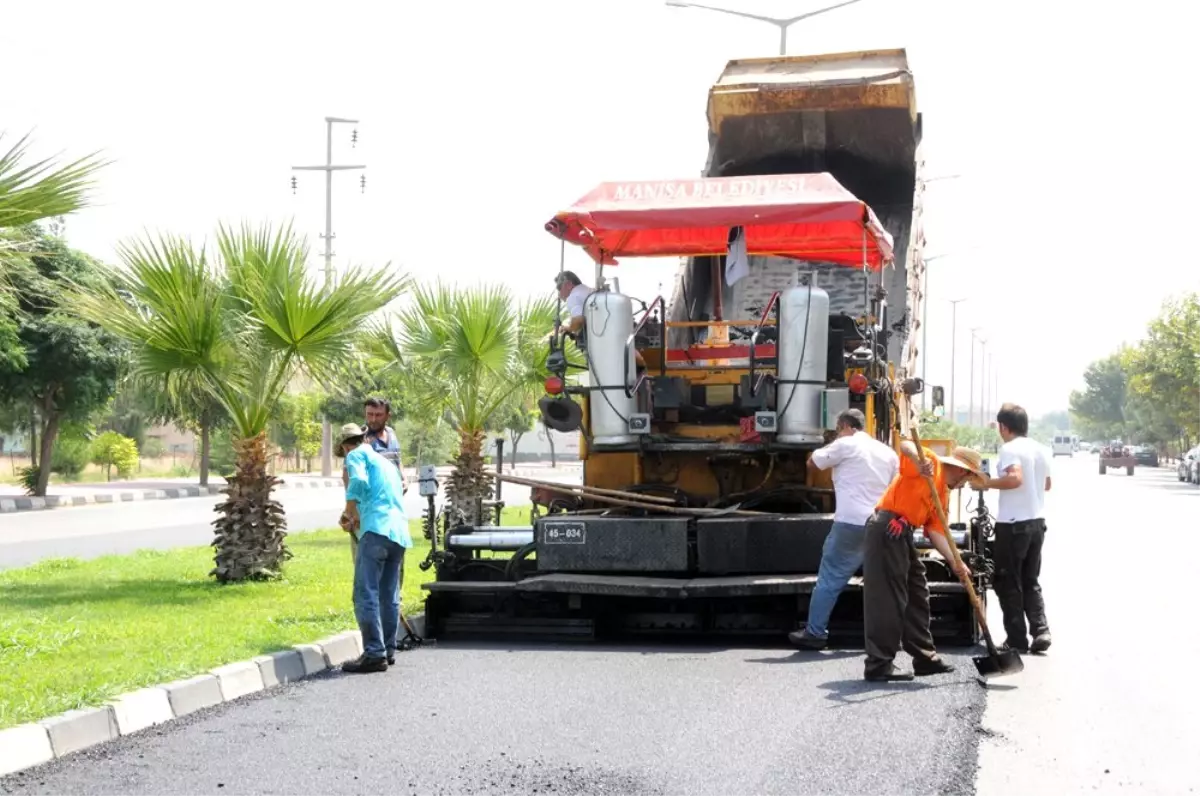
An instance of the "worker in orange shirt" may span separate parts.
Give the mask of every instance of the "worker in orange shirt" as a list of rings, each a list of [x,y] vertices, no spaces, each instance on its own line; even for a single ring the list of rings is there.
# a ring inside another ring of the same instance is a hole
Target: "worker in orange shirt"
[[[954,667],[937,655],[930,628],[929,593],[924,566],[917,554],[912,530],[921,527],[934,547],[953,568],[954,559],[925,476],[932,476],[944,508],[949,505],[949,492],[970,482],[977,483],[985,477],[979,453],[958,446],[951,456],[941,456],[925,447],[925,464],[920,464],[915,445],[907,440],[901,444],[900,471],[878,503],[865,529],[863,575],[866,660],[864,679],[871,681],[908,681],[914,677],[950,672]],[[913,672],[899,670],[893,662],[901,647],[913,657]],[[955,574],[970,576],[969,568],[960,562]]]

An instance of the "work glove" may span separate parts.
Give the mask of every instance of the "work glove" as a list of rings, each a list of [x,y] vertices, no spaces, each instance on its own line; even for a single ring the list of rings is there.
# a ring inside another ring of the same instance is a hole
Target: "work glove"
[[[886,527],[886,531],[891,538],[896,539],[900,538],[904,533],[911,533],[911,525],[907,520],[902,517],[893,517],[888,523]]]

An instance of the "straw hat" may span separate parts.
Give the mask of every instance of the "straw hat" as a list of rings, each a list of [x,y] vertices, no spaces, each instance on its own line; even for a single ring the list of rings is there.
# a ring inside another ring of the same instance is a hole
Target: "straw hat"
[[[939,455],[938,458],[942,464],[957,467],[968,471],[976,475],[986,477],[983,467],[981,455],[977,451],[960,446],[955,448],[951,455]]]

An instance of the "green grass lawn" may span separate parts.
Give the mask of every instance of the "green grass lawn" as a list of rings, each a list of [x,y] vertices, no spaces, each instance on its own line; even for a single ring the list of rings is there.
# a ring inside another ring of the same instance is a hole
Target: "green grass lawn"
[[[212,550],[208,546],[89,559],[53,559],[22,569],[0,572],[0,728],[36,720],[74,708],[99,704],[119,693],[201,673],[216,666],[305,643],[355,627],[351,598],[352,562],[347,534],[333,530],[291,535],[288,542],[294,557],[287,565],[284,579],[278,582],[219,585],[206,575],[212,567]],[[420,585],[434,576],[417,568],[429,550],[417,521],[411,523],[415,545],[406,556],[402,599],[405,614],[420,612],[424,600]],[[528,507],[505,509],[504,525],[528,524]]]

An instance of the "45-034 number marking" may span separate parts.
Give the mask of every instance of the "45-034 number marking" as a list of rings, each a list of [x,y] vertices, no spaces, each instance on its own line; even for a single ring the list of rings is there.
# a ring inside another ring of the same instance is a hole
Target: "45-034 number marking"
[[[542,542],[546,544],[586,544],[586,525],[581,522],[573,522],[559,521],[557,522],[545,522],[542,526]]]

